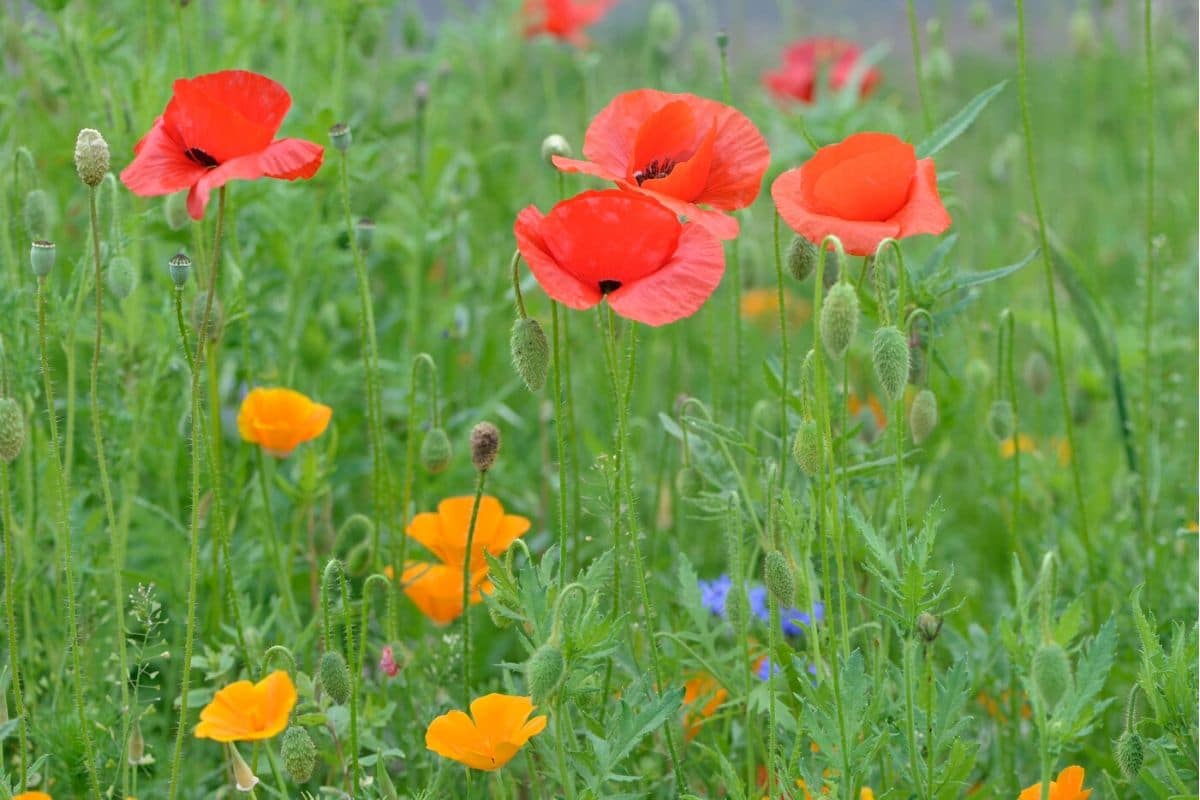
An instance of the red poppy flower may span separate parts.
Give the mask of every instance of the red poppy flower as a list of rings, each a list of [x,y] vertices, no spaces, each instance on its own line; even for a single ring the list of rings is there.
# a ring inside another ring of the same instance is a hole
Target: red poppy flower
[[[320,145],[300,139],[273,139],[291,104],[290,95],[281,85],[264,76],[249,71],[231,70],[174,81],[172,98],[149,132],[134,146],[135,160],[121,172],[121,181],[138,196],[164,195],[190,189],[186,206],[192,219],[202,219],[211,191],[232,180],[251,180],[263,177],[291,180],[312,177],[321,165],[324,151]]]
[[[868,132],[855,134],[839,143],[820,148],[809,161],[780,175],[773,183],[771,192],[780,216],[796,232],[817,244],[829,234],[838,236],[848,254],[871,255],[883,239],[923,234],[940,234],[952,222],[938,195],[936,169],[932,159],[917,159],[912,145],[891,134]]]
[[[525,32],[525,37],[532,37],[543,34],[553,36],[580,47],[585,46],[588,42],[587,37],[582,33],[582,29],[600,20],[607,11],[615,4],[617,0],[525,0],[523,8],[527,21]]]
[[[586,192],[556,205],[546,216],[532,205],[520,211],[514,226],[519,250],[547,295],[574,309],[588,309],[605,298],[619,315],[654,326],[676,321],[697,311],[717,287],[724,272],[724,252],[720,241],[708,230],[693,223],[681,223],[675,213],[647,196],[616,190]]]
[[[765,140],[748,117],[728,105],[689,94],[673,94],[648,88],[620,94],[589,124],[582,149],[587,161],[554,156],[554,164],[563,171],[585,173],[613,181],[625,189],[650,195],[668,208],[708,228],[721,239],[733,239],[738,233],[738,220],[719,212],[740,209],[754,202],[771,156]],[[709,205],[718,211],[699,209],[699,204]]]
[[[862,55],[861,49],[854,42],[828,37],[814,37],[794,43],[784,50],[782,68],[764,73],[762,78],[765,86],[781,99],[797,100],[804,103],[813,103],[816,93],[816,85],[822,71],[827,71],[829,86],[834,90],[841,90],[848,82],[858,66]],[[862,98],[866,98],[876,87],[881,77],[878,69],[872,67],[865,70],[860,77],[859,91]]]

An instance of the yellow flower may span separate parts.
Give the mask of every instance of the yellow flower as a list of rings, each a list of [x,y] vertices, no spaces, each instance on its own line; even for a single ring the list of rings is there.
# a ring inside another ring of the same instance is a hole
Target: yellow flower
[[[1016,452],[1018,445],[1021,453],[1029,453],[1036,452],[1036,444],[1032,436],[1022,433],[1016,437],[1016,442],[1012,436],[1000,442],[1000,454],[1004,459],[1012,458]]]
[[[462,568],[441,563],[421,562],[410,562],[402,574],[401,579],[405,592],[423,614],[438,625],[446,625],[459,617],[463,610]],[[474,605],[482,602],[482,594],[491,592],[492,584],[487,579],[487,570],[486,567],[473,573],[472,578],[470,604]],[[389,566],[385,571],[389,578],[393,574]]]
[[[27,791],[13,796],[12,800],[52,800],[51,795],[38,791]]]
[[[473,700],[470,706],[471,716],[459,710],[453,710],[433,720],[426,730],[426,745],[429,750],[478,770],[491,771],[502,767],[533,737],[546,727],[547,719],[544,715],[528,719],[534,708],[530,697],[490,694]]]
[[[436,513],[428,512],[417,514],[406,529],[407,534],[418,541],[436,555],[444,564],[461,569],[466,559],[466,547],[474,496],[449,497],[440,502]],[[531,524],[527,518],[504,513],[503,506],[497,498],[485,495],[481,498],[476,521],[469,567],[474,571],[486,568],[485,552],[499,557],[514,540],[528,531]]]
[[[1085,770],[1079,766],[1070,766],[1063,769],[1058,776],[1057,780],[1051,782],[1048,796],[1049,800],[1087,800],[1091,793],[1091,789],[1083,789]],[[1023,790],[1017,800],[1041,800],[1042,783],[1040,782]]]
[[[212,702],[200,712],[200,721],[193,734],[198,738],[206,738],[221,742],[252,741],[272,738],[286,728],[290,714],[297,700],[296,690],[287,672],[280,670],[272,673],[255,685],[247,680],[238,681],[218,691]]]
[[[259,445],[267,452],[279,458],[287,457],[299,444],[317,438],[327,429],[332,413],[331,407],[314,402],[303,394],[287,388],[255,388],[246,395],[240,408],[237,421],[240,434],[245,441]]]

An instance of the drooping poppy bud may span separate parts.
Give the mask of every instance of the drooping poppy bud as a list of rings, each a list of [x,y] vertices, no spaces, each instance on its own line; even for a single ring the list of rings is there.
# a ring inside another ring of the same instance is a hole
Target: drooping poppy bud
[[[1015,427],[1015,416],[1012,405],[1006,400],[995,400],[990,408],[987,420],[988,429],[991,434],[998,442],[1002,442],[1012,437]]]
[[[1049,711],[1053,710],[1069,689],[1072,681],[1070,662],[1067,654],[1061,646],[1053,642],[1048,642],[1039,647],[1034,656],[1032,666],[1033,682],[1039,696]]]
[[[0,459],[6,463],[12,463],[19,455],[23,447],[26,436],[24,414],[19,404],[14,398],[0,398]]]
[[[350,697],[350,677],[347,664],[341,653],[335,650],[328,650],[323,655],[319,665],[319,676],[321,684],[325,691],[334,702],[340,705],[347,703]]]
[[[768,589],[781,605],[788,606],[793,602],[795,594],[795,580],[791,569],[785,557],[779,551],[773,550],[766,555],[764,562],[764,580]]]
[[[916,621],[917,632],[926,643],[931,643],[939,636],[943,623],[943,619],[940,615],[936,615],[928,612],[923,612],[918,617]]]
[[[101,134],[94,129],[87,128],[80,130],[75,144],[74,159],[77,173],[81,181],[86,185],[93,188],[99,185],[108,171],[110,163],[110,154],[108,145]]]
[[[473,428],[470,439],[472,463],[477,471],[486,472],[492,467],[496,459],[501,442],[500,432],[496,426],[489,422],[480,422]]]
[[[549,343],[543,329],[535,318],[520,318],[515,321],[511,332],[510,343],[513,365],[527,388],[532,392],[539,392],[545,384],[549,365],[550,351]]]
[[[810,419],[802,423],[794,438],[793,445],[793,456],[803,472],[810,477],[816,476],[821,468],[823,453],[823,438],[815,421]]]
[[[393,648],[389,645],[382,647],[379,664],[380,670],[389,677],[395,677],[401,669],[395,659]]]
[[[936,396],[930,389],[922,389],[914,398],[910,409],[909,422],[914,444],[921,444],[932,432],[938,423],[938,408]]]
[[[421,462],[426,471],[432,474],[441,473],[449,464],[452,457],[452,449],[450,440],[445,430],[439,427],[434,427],[427,432],[422,441],[420,451]]]
[[[179,252],[170,259],[168,263],[169,274],[176,288],[183,288],[187,283],[192,267],[192,261],[185,253]]]
[[[349,149],[353,141],[352,131],[350,127],[347,123],[340,122],[333,125],[329,130],[330,141],[336,149],[344,153]]]
[[[909,372],[909,348],[904,336],[895,326],[886,326],[878,329],[874,337],[872,351],[873,363],[876,375],[885,396],[891,402],[895,402],[903,391]]]
[[[844,356],[855,336],[859,325],[859,303],[856,291],[852,285],[846,282],[839,282],[831,288],[822,305],[819,323],[822,340],[830,357],[836,360]]]
[[[819,254],[816,246],[803,237],[798,236],[793,238],[788,248],[786,259],[789,270],[797,281],[803,281],[815,270]]]
[[[297,725],[290,725],[283,735],[280,746],[280,752],[286,770],[290,778],[297,784],[304,784],[311,778],[316,762],[317,753],[315,744],[305,728]]]
[[[174,231],[180,230],[186,226],[190,221],[187,208],[187,193],[182,191],[167,195],[163,205],[164,218],[169,228]]]
[[[123,301],[136,289],[138,282],[138,274],[129,258],[122,256],[115,256],[110,261],[107,269],[106,282],[110,291],[119,301]]]
[[[553,158],[556,156],[567,158],[573,157],[573,152],[569,143],[566,138],[559,134],[550,134],[543,140],[540,151],[542,159],[553,167]]]
[[[651,7],[647,20],[647,30],[650,41],[659,52],[669,52],[679,40],[682,27],[682,21],[678,10],[674,3],[667,0],[659,0]]]
[[[36,277],[43,278],[47,276],[53,268],[56,258],[56,248],[53,242],[41,240],[32,241],[30,257],[32,269]]]
[[[534,703],[540,705],[553,695],[565,673],[565,660],[561,649],[550,643],[546,643],[534,651],[527,663],[525,671],[526,682]]]
[[[1135,730],[1125,730],[1117,740],[1114,749],[1115,759],[1124,778],[1131,782],[1137,778],[1144,762],[1144,744],[1141,736]]]

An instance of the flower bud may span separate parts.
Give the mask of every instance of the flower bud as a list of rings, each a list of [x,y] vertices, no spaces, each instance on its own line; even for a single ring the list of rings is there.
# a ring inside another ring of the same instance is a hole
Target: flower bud
[[[135,767],[153,764],[155,759],[145,751],[145,744],[140,724],[140,718],[134,722],[128,738],[127,749],[127,764]]]
[[[181,229],[188,225],[190,218],[186,207],[187,192],[177,192],[167,196],[163,203],[164,218],[169,228],[176,231]]]
[[[539,392],[545,384],[549,365],[550,351],[548,340],[543,329],[535,318],[520,318],[515,321],[510,338],[510,343],[513,365],[527,388],[532,392]]]
[[[793,239],[788,248],[786,258],[788,269],[797,281],[803,281],[814,271],[818,258],[818,251],[815,245],[806,238],[798,236]]]
[[[847,351],[857,332],[859,321],[859,303],[856,291],[850,283],[840,282],[831,287],[823,302],[819,321],[821,337],[831,358],[840,359]]]
[[[651,7],[647,21],[647,29],[649,38],[656,48],[662,51],[669,51],[679,40],[682,24],[679,12],[674,3],[667,0],[659,0]]]
[[[44,240],[50,236],[54,218],[54,213],[50,198],[46,191],[41,189],[33,189],[26,196],[23,211],[27,234],[34,240]]]
[[[914,444],[921,444],[932,432],[938,423],[938,408],[936,396],[930,389],[922,389],[914,398],[910,409],[909,420],[912,437]]]
[[[280,746],[280,753],[286,770],[292,781],[298,784],[304,784],[311,778],[316,762],[317,752],[316,747],[310,735],[304,727],[296,725],[290,725],[283,734]]]
[[[56,248],[53,242],[41,240],[34,240],[31,245],[31,252],[30,256],[32,269],[37,278],[45,278],[52,271],[56,258]]]
[[[6,463],[13,463],[22,450],[26,435],[24,415],[21,406],[14,398],[0,398],[0,459]]]
[[[979,392],[986,388],[991,382],[991,369],[986,360],[979,358],[974,358],[967,362],[965,372],[968,385],[975,391]]]
[[[324,653],[319,665],[319,680],[326,693],[336,704],[343,705],[348,702],[350,695],[350,677],[347,664],[341,653],[336,650],[329,650]]]
[[[675,486],[677,494],[681,498],[691,498],[696,496],[703,487],[703,480],[700,474],[694,467],[688,465],[680,468],[675,477]]]
[[[1035,395],[1041,396],[1049,389],[1053,376],[1049,362],[1041,351],[1035,350],[1029,353],[1023,365],[1023,376],[1027,385]]]
[[[100,133],[94,129],[87,128],[80,130],[75,144],[74,159],[77,173],[82,182],[88,186],[93,188],[99,185],[108,171],[110,163],[110,156],[108,144]]]
[[[246,792],[251,792],[259,782],[258,778],[244,760],[234,744],[229,744],[228,746],[234,774],[237,791]]]
[[[122,256],[114,256],[110,261],[107,268],[106,282],[110,291],[119,301],[123,301],[136,289],[138,282],[138,274],[129,258]]]
[[[991,434],[998,442],[1002,442],[1012,437],[1015,429],[1015,417],[1012,405],[1006,400],[995,400],[990,408],[987,420],[988,429]]]
[[[473,428],[470,438],[471,460],[476,470],[480,472],[486,472],[492,467],[496,459],[501,442],[500,433],[497,427],[489,422],[480,422]]]
[[[1130,782],[1134,781],[1140,773],[1144,760],[1144,744],[1141,736],[1135,730],[1125,730],[1115,743],[1114,751],[1115,759],[1124,778]]]
[[[447,467],[451,460],[452,450],[450,439],[443,428],[435,427],[429,430],[423,438],[420,450],[420,456],[422,464],[426,471],[432,474],[440,473]]]
[[[344,153],[350,148],[353,140],[351,129],[347,123],[340,122],[333,125],[329,130],[329,134],[332,145],[338,150]]]
[[[569,158],[574,154],[568,141],[561,134],[551,134],[546,136],[541,145],[541,156],[543,160],[552,165],[552,157],[557,156]]]
[[[791,569],[785,557],[778,551],[773,550],[767,553],[764,562],[764,580],[767,587],[780,605],[787,606],[793,602],[795,594],[795,580]]]
[[[934,641],[940,633],[941,628],[943,624],[943,617],[923,611],[918,617],[916,621],[917,632],[925,642],[930,643]]]
[[[389,645],[382,647],[379,663],[379,667],[382,672],[389,677],[395,677],[401,669],[395,659],[393,648]]]
[[[176,288],[183,288],[186,284],[188,280],[192,266],[192,260],[182,251],[171,257],[168,263],[169,274]]]
[[[793,445],[793,456],[803,472],[810,477],[817,475],[821,469],[823,453],[823,438],[815,421],[810,419],[802,423],[794,438]]]
[[[729,37],[727,30],[722,29],[717,32],[715,39],[717,45],[719,49],[724,50],[728,47]]]
[[[895,326],[886,326],[878,329],[873,340],[872,355],[875,372],[884,395],[890,402],[894,402],[901,396],[909,374],[909,346],[904,336]]]
[[[535,704],[539,705],[552,697],[565,673],[565,660],[561,649],[549,642],[536,649],[526,664],[525,671],[526,684]]]
[[[375,222],[372,218],[363,217],[358,220],[355,226],[355,233],[356,243],[360,251],[365,252],[370,249],[373,243],[376,226]]]
[[[1032,666],[1033,683],[1037,692],[1048,711],[1052,711],[1069,689],[1072,681],[1071,668],[1067,654],[1061,646],[1052,641],[1041,646],[1034,655]]]

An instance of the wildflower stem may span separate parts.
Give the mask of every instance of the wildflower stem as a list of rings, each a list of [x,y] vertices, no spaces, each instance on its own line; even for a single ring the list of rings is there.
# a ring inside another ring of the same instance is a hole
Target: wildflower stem
[[[919,27],[919,23],[913,0],[907,0],[906,5],[913,55],[917,88],[926,132],[932,131],[933,122],[926,92]]]
[[[1067,374],[1064,362],[1054,283],[1054,272],[1037,176],[1036,163],[1033,148],[1033,133],[1029,99],[1024,0],[1016,0],[1018,31],[1018,78],[1021,113],[1030,186],[1038,227],[1039,242],[1045,269],[1047,297],[1050,309],[1055,354],[1056,374],[1068,446],[1072,455],[1070,463],[1080,533],[1086,556],[1086,569],[1090,575],[1098,564],[1091,539],[1081,477],[1079,469],[1080,454],[1076,444],[1067,384]],[[1092,620],[1098,623],[1100,616],[1097,595],[1098,582],[1089,579]]]
[[[774,677],[776,666],[775,656],[777,633],[780,627],[780,615],[778,599],[773,591],[768,590],[768,603],[769,615],[766,672],[766,679],[768,687],[768,715],[769,723],[766,759],[768,787],[768,798],[774,800],[776,788],[775,756],[777,745],[776,714],[776,701],[777,689]]]
[[[781,382],[779,420],[780,439],[779,488],[781,493],[786,483],[786,471],[789,460],[788,453],[788,402],[789,384],[788,380],[789,358],[788,330],[785,300],[785,290],[782,254],[780,240],[780,216],[776,212],[773,216],[773,248],[777,282],[781,351]]]
[[[567,568],[567,538],[568,534],[567,513],[567,469],[565,433],[563,423],[563,354],[560,345],[559,303],[551,299],[554,376],[554,420],[557,454],[558,481],[557,494],[558,503],[559,547],[558,581],[560,586],[565,585]]]
[[[929,798],[929,787],[922,785],[922,772],[920,766],[920,754],[916,738],[916,726],[915,715],[916,701],[914,695],[914,670],[913,666],[915,643],[910,636],[915,635],[915,631],[902,642],[902,679],[904,684],[905,704],[905,732],[913,785],[922,797]]]
[[[90,412],[101,491],[110,538],[114,610],[122,718],[122,743],[128,738],[128,717],[130,710],[128,683],[128,662],[124,621],[124,593],[122,583],[123,559],[123,545],[120,527],[116,518],[101,426],[101,409],[99,399],[99,368],[102,346],[103,316],[103,287],[98,214],[95,187],[89,187],[89,210],[94,268],[95,316],[95,329],[94,348],[90,374]],[[127,794],[129,787],[129,771],[126,764],[121,763],[119,767],[123,792]]]
[[[554,722],[555,732],[555,744],[557,764],[564,790],[566,791],[568,800],[575,800],[575,786],[567,763],[564,739],[564,722],[565,710],[560,692],[555,704],[556,710]]]
[[[46,333],[46,278],[40,276],[37,282],[37,307],[40,356],[50,433],[51,468],[54,473],[56,523],[63,548],[65,591],[67,604],[69,647],[72,665],[74,706],[79,720],[85,763],[92,795],[98,800],[101,794],[89,724],[84,708],[83,687],[85,680],[81,658],[72,557],[71,533],[67,502],[69,490],[62,459]]]
[[[933,730],[935,682],[933,660],[932,643],[926,643],[923,649],[924,653],[926,686],[925,711],[926,734],[925,739],[926,771],[926,791],[929,798],[934,798],[934,762],[935,754]]]
[[[337,562],[342,603],[343,621],[346,651],[350,676],[350,762],[352,787],[356,797],[360,794],[361,771],[359,760],[358,731],[358,709],[359,683],[362,678],[362,665],[355,646],[353,621],[348,582],[343,563]]]
[[[572,470],[572,505],[571,520],[572,542],[571,556],[572,560],[570,569],[573,574],[578,570],[581,529],[580,465],[573,387],[571,376],[570,343],[570,315],[564,315],[562,321],[562,330],[564,354],[563,363],[563,376],[567,414],[567,447],[570,454],[568,459]]]
[[[189,367],[189,374],[195,370],[195,363],[188,339],[186,327],[184,320],[182,306],[182,287],[176,287],[174,291],[174,301],[177,323],[183,351]]]
[[[18,778],[17,789],[22,792],[26,785],[26,756],[28,748],[27,724],[20,666],[20,655],[15,608],[17,595],[14,576],[15,550],[13,540],[14,522],[11,505],[8,464],[4,459],[0,459],[0,523],[3,527],[4,571],[4,584],[6,607],[7,641],[14,699],[16,704],[18,737]]]
[[[464,706],[468,707],[471,701],[470,634],[470,598],[472,571],[471,566],[475,529],[487,474],[487,470],[478,470],[473,502],[466,540],[466,547],[462,569],[462,654]]]
[[[1017,554],[1024,565],[1029,566],[1029,558],[1020,542],[1018,527],[1021,499],[1021,471],[1020,418],[1015,380],[1013,351],[1015,339],[1015,318],[1010,309],[1005,309],[1001,315],[1000,358],[997,375],[1000,383],[1007,383],[1008,398],[1013,412],[1013,425],[1012,440],[1014,444],[1012,493],[1009,535],[1011,551]]]
[[[1145,292],[1142,337],[1142,362],[1144,371],[1142,389],[1142,474],[1141,478],[1143,523],[1144,534],[1149,537],[1153,522],[1151,463],[1155,432],[1152,408],[1152,390],[1154,373],[1152,343],[1154,320],[1155,278],[1154,247],[1155,209],[1154,181],[1155,163],[1155,100],[1152,1],[1144,0],[1143,36],[1146,73],[1146,119],[1144,135],[1146,147],[1145,256]],[[1076,459],[1072,451],[1072,463]]]
[[[515,300],[518,310],[521,319],[526,319],[528,315],[520,285],[519,274],[520,251],[516,250],[513,254],[510,265]]]
[[[267,534],[268,555],[276,572],[284,609],[297,629],[301,624],[292,590],[288,566],[291,560],[291,552],[285,556],[281,554],[277,527],[273,512],[270,496],[270,485],[266,460],[262,447],[255,446],[256,461]]]

